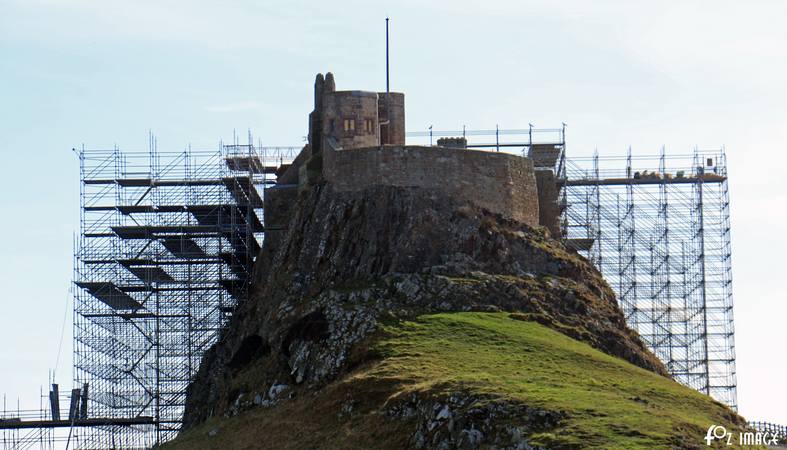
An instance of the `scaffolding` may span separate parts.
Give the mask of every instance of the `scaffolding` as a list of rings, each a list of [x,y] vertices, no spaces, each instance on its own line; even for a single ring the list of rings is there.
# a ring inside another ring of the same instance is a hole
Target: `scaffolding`
[[[75,252],[74,383],[91,387],[86,399],[85,419],[94,417],[119,419],[87,428],[81,435],[81,444],[87,448],[147,448],[174,438],[180,427],[188,384],[197,372],[203,353],[216,341],[219,331],[226,326],[236,305],[247,298],[253,262],[264,238],[262,187],[275,183],[277,167],[292,160],[300,149],[292,147],[263,147],[252,143],[224,145],[215,150],[158,151],[155,138],[151,135],[148,151],[94,150],[82,149],[79,153],[81,180],[80,232]]]
[[[769,437],[776,437],[781,445],[782,447],[787,441],[787,426],[770,422],[754,421],[749,421],[748,426],[755,431],[763,434],[767,433]]]
[[[566,168],[563,221],[566,243],[586,255],[615,290],[628,324],[638,332],[652,351],[661,359],[675,379],[732,407],[736,408],[736,385],[731,268],[729,201],[725,149],[702,151],[695,149],[691,154],[667,156],[663,148],[656,156],[633,156],[630,149],[625,157],[568,158]]]
[[[58,384],[51,384],[52,389],[46,394],[42,392],[39,398],[39,405],[37,409],[21,409],[18,403],[16,408],[10,409],[5,398],[3,400],[3,410],[0,416],[0,448],[7,450],[23,450],[27,449],[52,450],[67,448],[84,448],[82,439],[84,431],[97,427],[143,425],[151,425],[153,418],[145,416],[129,418],[87,417],[88,384],[66,391],[60,391]]]
[[[628,324],[640,334],[647,345],[664,363],[675,379],[732,407],[737,407],[731,268],[729,201],[725,149],[701,151],[697,149],[685,155],[667,155],[664,149],[655,156],[627,154],[623,157],[567,157],[564,123],[561,129],[500,129],[445,131],[428,130],[408,133],[408,138],[431,144],[436,137],[464,137],[470,149],[515,153],[531,158],[537,171],[551,171],[557,183],[556,210],[561,212],[561,222],[557,228],[566,245],[586,256],[600,271],[615,291]]]
[[[18,399],[15,407],[8,404],[7,398],[3,396],[2,412],[0,416],[0,448],[7,450],[37,449],[44,450],[54,450],[57,444],[61,444],[69,438],[68,434],[63,435],[54,433],[52,427],[31,426],[24,426],[28,424],[41,424],[52,418],[49,403],[68,405],[69,400],[66,393],[55,392],[54,397],[51,393],[45,397],[42,392],[39,396],[39,404],[37,409],[24,409],[20,407]],[[72,433],[72,443],[77,441],[79,433]]]

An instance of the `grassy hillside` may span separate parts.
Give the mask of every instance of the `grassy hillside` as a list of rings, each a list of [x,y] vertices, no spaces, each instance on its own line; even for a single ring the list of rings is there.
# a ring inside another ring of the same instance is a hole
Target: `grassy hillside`
[[[447,313],[421,316],[417,320],[388,324],[368,351],[367,360],[344,378],[318,391],[299,390],[296,397],[269,408],[258,408],[231,418],[214,418],[184,434],[165,448],[409,448],[418,417],[392,415],[391,410],[415,394],[421,398],[446,399],[459,394],[473,398],[471,409],[479,410],[498,404],[496,411],[521,409],[556,412],[557,420],[527,432],[530,444],[554,448],[687,448],[704,446],[703,438],[708,427],[715,423],[734,429],[734,413],[707,397],[663,377],[606,354],[516,314],[496,313]],[[496,428],[517,426],[521,416],[501,413],[496,416]]]

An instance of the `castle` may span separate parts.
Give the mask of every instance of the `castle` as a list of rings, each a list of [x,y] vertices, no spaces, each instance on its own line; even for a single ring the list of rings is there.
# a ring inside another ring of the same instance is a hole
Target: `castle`
[[[332,73],[317,75],[314,88],[314,109],[309,116],[308,142],[292,164],[279,167],[277,184],[265,190],[265,216],[266,238],[274,246],[286,228],[297,194],[322,181],[329,182],[337,191],[354,191],[377,185],[426,188],[439,190],[453,197],[530,226],[545,226],[556,238],[560,233],[559,225],[558,190],[553,170],[558,153],[554,146],[531,146],[527,158],[510,154],[467,149],[465,138],[446,138],[438,140],[438,146],[414,146],[405,144],[405,123],[404,94],[395,92],[337,91]]]

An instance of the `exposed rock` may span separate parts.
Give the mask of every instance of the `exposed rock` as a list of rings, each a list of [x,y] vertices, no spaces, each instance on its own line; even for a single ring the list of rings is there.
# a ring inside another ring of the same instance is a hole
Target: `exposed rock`
[[[380,321],[404,318],[431,311],[509,311],[514,318],[537,321],[601,350],[663,375],[667,371],[626,325],[613,293],[596,269],[580,256],[547,237],[545,233],[461,203],[437,192],[414,188],[377,187],[358,192],[336,193],[325,183],[301,195],[287,231],[275,250],[265,244],[256,262],[255,290],[250,301],[240,306],[219,343],[206,354],[198,375],[188,390],[184,429],[215,415],[233,415],[246,408],[269,407],[284,398],[316,391],[371,356],[365,353],[365,343],[375,335]],[[529,427],[557,422],[561,417],[534,409],[511,411],[493,402],[479,410],[458,396],[454,402],[438,405],[424,399],[390,407],[392,415],[418,420],[411,442],[423,448],[475,448],[483,442],[503,448],[529,448],[513,428],[504,432],[489,424],[497,416],[525,413]],[[341,414],[352,414],[351,406]]]
[[[269,399],[274,400],[284,391],[288,389],[288,385],[284,384],[275,384],[269,389],[268,394]]]
[[[457,393],[446,399],[447,403],[443,404],[434,399],[426,399],[414,394],[405,401],[392,405],[387,412],[390,416],[400,419],[415,419],[416,429],[410,440],[414,448],[448,448],[475,449],[483,445],[501,449],[532,448],[524,436],[533,432],[551,430],[567,417],[565,413],[549,411],[501,402],[490,399]],[[503,425],[513,420],[527,428],[528,433],[523,433],[520,428]]]

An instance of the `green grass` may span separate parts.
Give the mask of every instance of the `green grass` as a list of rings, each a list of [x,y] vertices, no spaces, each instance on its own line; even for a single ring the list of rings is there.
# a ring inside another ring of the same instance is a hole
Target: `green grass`
[[[506,313],[447,313],[423,316],[415,320],[385,327],[386,337],[377,344],[377,349],[384,357],[383,361],[358,376],[389,379],[400,382],[409,389],[437,393],[460,389],[534,407],[568,412],[569,416],[559,433],[533,435],[534,442],[543,444],[595,446],[607,448],[630,448],[670,446],[685,433],[686,442],[702,444],[705,431],[711,424],[723,424],[731,427],[731,411],[708,397],[670,380],[603,353],[537,323],[514,320]]]
[[[217,449],[235,448],[316,449],[397,449],[410,447],[415,424],[412,420],[392,419],[384,412],[391,404],[416,392],[423,398],[439,398],[460,392],[476,397],[481,402],[498,402],[564,412],[568,416],[554,429],[531,435],[528,439],[533,444],[554,448],[638,449],[643,448],[706,448],[703,438],[710,424],[723,425],[729,430],[738,430],[734,422],[739,419],[726,407],[701,394],[668,379],[601,352],[535,322],[521,320],[527,316],[502,313],[445,313],[425,315],[412,320],[386,324],[367,350],[374,357],[341,379],[317,391],[296,388],[299,395],[272,408],[254,409],[229,419],[216,417],[185,433],[164,448],[171,450],[196,448]],[[349,397],[359,401],[352,415],[344,416],[339,413]],[[515,417],[501,420],[518,423]]]

